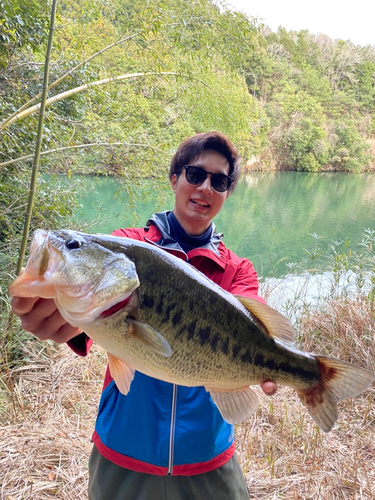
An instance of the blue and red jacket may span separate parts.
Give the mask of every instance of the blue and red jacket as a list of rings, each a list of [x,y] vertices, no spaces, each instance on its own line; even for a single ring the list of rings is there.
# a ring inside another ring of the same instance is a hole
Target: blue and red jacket
[[[93,441],[101,454],[108,459],[118,465],[134,471],[159,475],[193,475],[213,470],[225,464],[234,455],[234,428],[224,420],[204,387],[184,387],[164,382],[136,372],[129,393],[125,396],[119,392],[107,368],[94,434]],[[213,225],[212,236],[208,244],[185,253],[176,241],[171,238],[167,218],[168,211],[152,215],[145,228],[122,229],[116,230],[112,234],[152,243],[189,262],[220,286],[231,293],[255,298],[264,302],[258,295],[258,279],[252,264],[246,259],[239,258],[225,246],[221,240],[222,236],[216,233]],[[86,355],[91,347],[92,341],[83,334],[69,342],[70,347],[80,355]]]

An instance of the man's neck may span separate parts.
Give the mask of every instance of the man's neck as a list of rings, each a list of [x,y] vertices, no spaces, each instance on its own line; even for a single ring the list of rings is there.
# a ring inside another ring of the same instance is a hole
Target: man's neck
[[[210,227],[211,223],[211,221],[207,224],[202,225],[195,223],[194,222],[190,223],[189,222],[184,220],[176,214],[175,210],[173,210],[173,212],[177,220],[181,226],[188,235],[196,237],[201,235],[204,234],[206,230]]]

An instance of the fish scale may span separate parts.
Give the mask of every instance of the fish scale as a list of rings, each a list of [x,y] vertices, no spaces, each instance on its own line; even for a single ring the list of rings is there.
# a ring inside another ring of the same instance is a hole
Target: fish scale
[[[248,317],[242,318],[244,311],[239,311],[236,318],[228,318],[219,296],[208,295],[199,298],[199,307],[195,309],[195,315],[202,312],[202,316],[208,318],[205,322],[201,319],[201,325],[198,330],[196,319],[192,320],[179,311],[179,317],[184,318],[184,323],[175,323],[171,316],[177,307],[177,303],[170,303],[161,313],[161,324],[157,325],[159,313],[151,308],[149,314],[142,315],[142,319],[147,323],[154,325],[169,341],[168,332],[179,326],[177,337],[187,333],[187,341],[195,340],[202,347],[207,344],[211,348],[212,354],[216,353],[218,347],[226,357],[228,353],[229,337],[225,332],[234,322],[236,329],[231,331],[232,341],[232,357],[236,370],[241,371],[236,361],[240,361],[246,366],[242,367],[247,373],[243,376],[248,378],[248,364],[253,365],[254,376],[258,381],[260,374],[256,371],[257,366],[262,373],[264,380],[276,371],[276,380],[283,384],[282,373],[290,378],[290,373],[298,374],[301,379],[307,378],[310,385],[312,378],[319,382],[319,370],[316,361],[312,358],[305,356],[306,369],[301,365],[300,352],[294,364],[289,350],[286,354],[288,360],[284,360],[281,354],[282,346],[276,346],[274,339],[265,336],[257,327],[249,328]],[[156,293],[159,294],[160,287],[162,282],[153,270],[157,267],[157,262],[152,253],[146,259],[137,248],[136,252],[129,251],[125,253],[135,262],[139,279],[141,284],[139,290],[141,309],[144,304],[142,283],[147,283],[147,293],[150,294],[150,284],[149,277],[154,274],[154,283],[158,284]],[[194,304],[194,295],[188,293],[189,285],[186,275],[179,270],[175,270],[174,277],[171,288],[175,292],[181,292],[188,304]],[[175,294],[162,291],[162,295],[164,304],[175,299]],[[221,325],[222,334],[212,331],[211,324],[212,318],[217,318],[216,323]],[[169,270],[167,266],[158,266],[162,270],[158,274],[165,277]],[[245,347],[249,342],[249,336],[255,337],[255,347],[253,341],[251,350]],[[275,351],[279,353],[279,358],[277,363],[271,355]],[[184,310],[190,314],[194,309],[188,305]],[[165,323],[169,322],[168,329],[164,329]],[[146,302],[150,300],[150,295],[146,295]],[[301,380],[299,387],[305,387]],[[157,297],[152,297],[152,304]],[[268,368],[268,373],[263,369]],[[191,351],[195,347],[191,345]]]
[[[327,433],[337,420],[337,402],[365,391],[375,378],[371,372],[336,359],[302,352],[293,347],[294,331],[289,320],[273,309],[253,298],[235,297],[221,288],[187,263],[151,244],[134,240],[104,235],[92,235],[64,230],[52,232],[37,231],[32,241],[29,260],[25,269],[8,288],[12,296],[36,296],[54,298],[63,317],[74,326],[78,326],[107,351],[111,375],[120,391],[126,395],[130,389],[135,370],[167,382],[188,386],[204,386],[224,418],[231,423],[242,421],[254,412],[258,403],[256,395],[250,386],[270,380],[294,388],[316,423]]]

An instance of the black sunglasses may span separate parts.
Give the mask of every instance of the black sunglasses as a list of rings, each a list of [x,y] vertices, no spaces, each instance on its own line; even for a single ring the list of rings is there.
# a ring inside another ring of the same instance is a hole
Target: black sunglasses
[[[183,167],[186,169],[186,178],[189,183],[193,185],[199,185],[203,183],[206,179],[209,174],[211,177],[211,184],[213,188],[218,192],[224,192],[229,189],[231,184],[234,180],[233,178],[224,174],[220,173],[212,173],[207,171],[203,168],[198,166],[191,165],[187,165]]]

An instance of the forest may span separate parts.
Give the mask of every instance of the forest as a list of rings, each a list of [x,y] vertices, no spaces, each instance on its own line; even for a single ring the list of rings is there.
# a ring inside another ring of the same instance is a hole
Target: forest
[[[245,168],[310,171],[335,170],[357,172],[374,168],[375,130],[375,46],[356,46],[349,41],[333,40],[324,35],[313,35],[307,31],[289,32],[280,27],[276,34],[255,19],[228,9],[226,4],[209,0],[152,0],[146,3],[139,0],[62,0],[58,5],[51,60],[49,100],[46,110],[41,165],[47,171],[56,171],[147,176],[154,175],[167,165],[171,154],[184,137],[195,132],[217,129],[228,135],[239,148]],[[49,24],[50,2],[46,0],[1,0],[0,6],[2,13],[0,37],[0,169],[9,173],[19,165],[18,160],[33,153],[37,126],[38,102],[42,88],[44,60]]]

